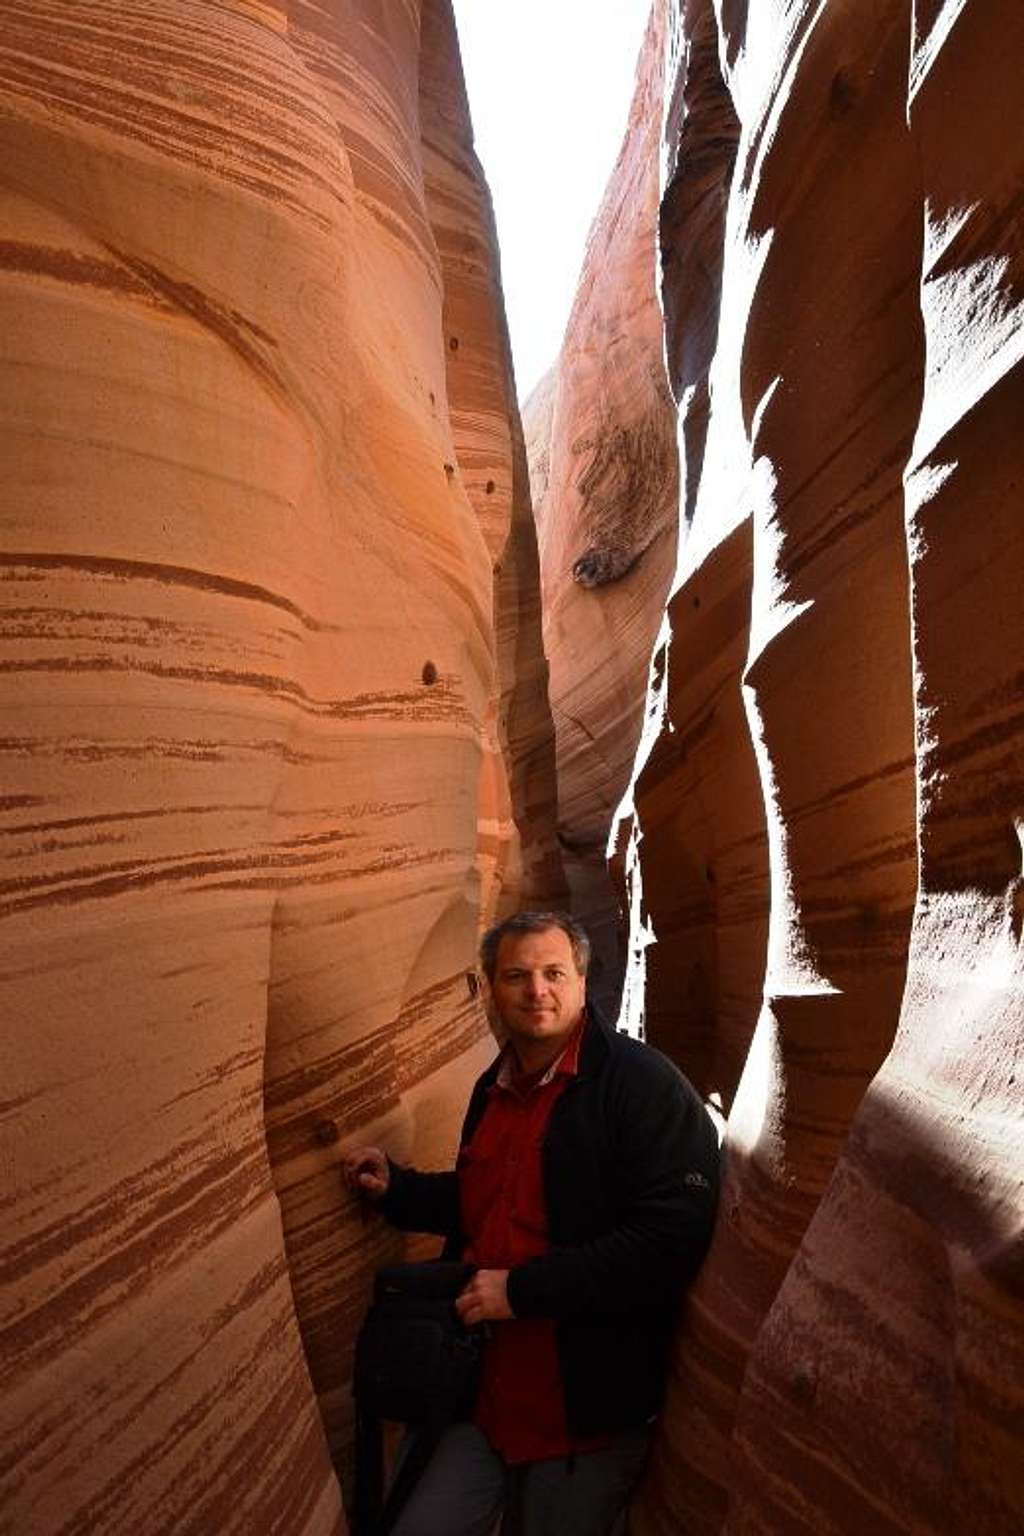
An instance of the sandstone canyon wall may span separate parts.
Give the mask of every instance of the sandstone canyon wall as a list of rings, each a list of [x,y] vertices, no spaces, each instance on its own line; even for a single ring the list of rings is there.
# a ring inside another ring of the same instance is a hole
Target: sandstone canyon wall
[[[493,607],[499,686],[486,722],[487,753],[482,773],[480,846],[485,888],[483,922],[523,905],[565,901],[565,876],[555,837],[556,767],[546,659],[541,636],[541,585],[524,438],[516,402],[511,352],[502,299],[496,230],[488,191],[476,154],[451,5],[434,3],[423,9],[421,42],[420,112],[427,205],[441,264],[448,410],[461,480],[483,535],[493,571]]]
[[[632,949],[647,968],[647,1030],[727,1112],[727,1180],[713,1250],[682,1315],[666,1413],[634,1521],[643,1536],[695,1533],[1015,1532],[1024,1527],[1021,1049],[1024,1036],[1021,870],[1024,782],[1021,461],[1024,408],[1024,142],[1018,118],[1024,11],[1005,0],[869,0],[864,5],[671,2],[661,225],[666,353],[681,420],[681,548],[647,709],[664,727],[637,763],[630,847]]]
[[[491,1046],[468,976],[479,919],[517,900],[557,898],[552,731],[545,704],[536,569],[488,200],[473,153],[448,1],[112,0],[96,5],[17,0],[0,32],[0,393],[4,443],[2,892],[3,1444],[0,1526],[5,1532],[341,1533],[345,1527],[336,1469],[348,1437],[348,1352],[370,1269],[397,1240],[360,1220],[336,1177],[340,1145],[371,1136],[428,1165],[450,1157],[468,1086]]]
[[[624,954],[618,899],[607,872],[606,847],[613,816],[627,785],[642,726],[649,663],[675,561],[678,486],[674,412],[663,360],[662,323],[656,288],[657,258],[658,156],[665,34],[665,9],[659,0],[651,12],[622,146],[589,237],[577,293],[558,360],[523,408],[542,573],[544,645],[551,667],[550,694],[556,734],[559,804],[559,833],[573,909],[590,930],[595,952],[592,990],[611,1012],[617,1007]]]

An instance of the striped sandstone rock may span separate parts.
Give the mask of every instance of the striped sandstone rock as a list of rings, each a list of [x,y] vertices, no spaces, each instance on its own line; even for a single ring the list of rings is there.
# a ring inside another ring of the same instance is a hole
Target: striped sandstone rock
[[[0,28],[0,414],[3,422],[2,933],[3,1401],[2,1530],[21,1533],[341,1533],[345,1527],[335,1463],[345,1465],[350,1345],[371,1269],[397,1241],[363,1222],[336,1175],[344,1141],[374,1137],[428,1164],[450,1157],[468,1086],[492,1047],[468,974],[480,917],[558,887],[551,724],[545,707],[536,566],[486,190],[474,157],[448,0],[333,0],[322,5],[252,0],[13,0]]]
[[[1021,1271],[1022,801],[1020,432],[1024,287],[1021,135],[1014,130],[1024,13],[1006,1],[724,6],[672,3],[662,223],[666,349],[682,422],[684,531],[649,708],[666,726],[637,763],[632,903],[649,916],[659,942],[635,953],[646,963],[648,1030],[726,1110],[728,1169],[721,1219],[710,1256],[681,1321],[666,1413],[635,1523],[644,1536],[696,1533],[1014,1532],[1024,1524]]]

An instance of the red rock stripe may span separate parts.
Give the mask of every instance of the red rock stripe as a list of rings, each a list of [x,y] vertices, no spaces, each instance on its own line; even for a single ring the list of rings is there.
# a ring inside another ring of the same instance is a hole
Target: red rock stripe
[[[918,851],[916,841],[909,839],[897,840],[893,837],[879,852],[820,869],[814,873],[814,881],[828,880],[833,881],[842,880],[885,869],[896,863],[916,860]]]
[[[165,271],[115,248],[114,255],[145,284],[162,295],[167,303],[190,316],[201,326],[226,344],[255,375],[284,401],[290,403],[290,392],[278,368],[272,365],[265,354],[265,348],[276,348],[276,341],[235,310],[226,308],[196,286],[179,279],[172,279]],[[257,346],[251,336],[264,343],[264,347]]]
[[[880,783],[905,773],[914,773],[917,763],[913,756],[906,756],[879,765],[874,771],[838,783],[821,796],[798,804],[794,802],[787,810],[787,820],[791,823],[816,815],[839,800],[872,789]]]
[[[247,78],[233,76],[245,89],[227,90],[228,75],[208,58],[216,46],[211,37],[205,72],[195,70],[196,45],[190,66],[175,70],[175,87],[187,99],[180,105],[168,100],[168,74],[148,63],[152,40],[141,42],[136,31],[123,25],[123,13],[110,17],[110,36],[116,39],[114,47],[69,46],[62,10],[59,26],[41,21],[18,27],[5,15],[4,51],[0,54],[0,78],[12,96],[37,101],[52,113],[55,108],[182,159],[188,158],[214,174],[236,183],[248,183],[270,201],[287,202],[297,214],[328,228],[324,215],[301,194],[312,185],[337,202],[343,185],[329,147],[338,130],[322,113],[297,110],[292,99],[257,73],[257,53],[246,51],[253,73]],[[296,68],[294,101],[311,100]],[[279,77],[288,53],[277,54],[273,63]],[[303,115],[312,132],[297,132]],[[265,100],[273,110],[259,110]]]
[[[287,840],[243,853],[226,849],[212,850],[204,856],[188,858],[172,855],[142,863],[133,859],[63,870],[56,874],[15,877],[0,883],[0,909],[0,914],[28,909],[47,904],[63,905],[161,885],[202,880],[215,876],[212,889],[244,889],[250,882],[222,881],[221,875],[260,870],[262,876],[251,884],[255,890],[276,884],[276,877],[293,868],[302,870],[300,878],[316,879],[309,872],[313,865],[329,861],[344,851],[339,845],[356,839],[357,833],[339,831]],[[412,849],[404,846],[383,844],[376,859],[355,868],[340,868],[325,878],[349,879],[409,865],[425,864],[454,853],[454,849]]]
[[[135,822],[172,817],[269,813],[266,803],[239,802],[202,805],[159,806],[137,811],[126,810],[87,816],[60,818],[44,822],[18,823],[0,829],[0,834],[17,836],[77,829],[112,823]],[[281,819],[310,815],[334,818],[354,819],[368,817],[387,819],[405,815],[419,809],[418,802],[361,802],[361,803],[273,813]],[[11,799],[29,804],[39,803],[39,797],[24,796]],[[303,834],[292,842],[307,840],[319,834]],[[0,812],[5,808],[0,801]]]
[[[989,720],[973,731],[959,736],[948,735],[940,742],[931,743],[923,755],[923,771],[927,773],[939,771],[947,774],[955,764],[962,769],[970,759],[991,751],[1007,742],[1019,743],[1024,729],[1024,709],[1018,711],[999,721]]]
[[[316,856],[304,853],[291,858],[259,854],[239,859],[193,860],[169,869],[129,866],[130,873],[87,878],[75,886],[57,885],[51,889],[0,901],[0,917],[48,906],[65,906],[87,901],[105,899],[159,886],[206,880],[206,892],[246,891],[277,891],[308,886],[349,882],[382,874],[426,866],[449,858],[460,859],[460,851],[451,849],[414,850],[387,846],[379,858],[355,867],[339,867],[316,875],[309,870],[312,864],[332,855]],[[241,879],[220,879],[224,871],[262,869],[269,865],[272,872]],[[283,871],[292,865],[300,871],[289,877]]]
[[[150,1288],[162,1273],[208,1247],[266,1197],[265,1162],[262,1147],[242,1155],[235,1151],[216,1159],[207,1157],[192,1173],[181,1177],[180,1164],[172,1175],[171,1187],[149,1202],[148,1209],[126,1223],[118,1219],[137,1181],[130,1178],[93,1205],[91,1224],[69,1221],[40,1244],[28,1240],[18,1245],[14,1257],[0,1265],[0,1280],[6,1285],[33,1272],[44,1256],[72,1252],[71,1232],[78,1229],[81,1242],[106,1230],[109,1252],[0,1330],[0,1349],[7,1364],[8,1387],[22,1372],[44,1369],[91,1332],[113,1311],[123,1308]]]
[[[295,88],[301,84],[301,71],[296,67],[287,78],[292,89],[286,89],[281,80],[288,56],[279,50],[274,53],[266,70],[255,47],[246,52],[246,70],[238,67],[238,54],[227,51],[225,30],[219,26],[204,27],[201,14],[191,13],[188,22],[188,42],[183,41],[183,27],[170,16],[166,28],[144,23],[139,5],[132,7],[130,30],[124,26],[124,7],[113,10],[93,4],[92,15],[71,16],[65,3],[48,8],[58,27],[44,21],[45,6],[35,5],[41,21],[17,27],[17,19],[7,34],[11,40],[34,46],[46,25],[47,58],[69,64],[86,60],[93,79],[107,67],[120,79],[130,64],[133,79],[149,83],[160,96],[166,92],[166,66],[171,66],[194,81],[236,87],[248,98],[258,86],[260,102],[271,104],[280,115],[268,114],[259,120],[279,134],[288,134],[289,119],[300,120],[317,129],[323,129],[324,115],[316,109],[315,99]],[[94,18],[105,9],[106,13],[98,22]],[[293,136],[296,143],[306,142]]]
[[[830,508],[828,516],[798,538],[794,533],[787,540],[787,551],[782,566],[785,577],[793,581],[820,556],[842,547],[849,551],[849,536],[860,526],[869,523],[879,512],[887,512],[898,521],[902,533],[903,501],[902,474],[909,458],[912,441],[908,439],[899,443],[888,455],[875,456],[871,474],[860,484],[851,488],[840,506]],[[881,493],[871,498],[865,498],[866,489],[880,482],[883,486]],[[791,511],[794,497],[786,495],[783,506]],[[848,552],[844,558],[848,561],[854,558]],[[844,507],[848,508],[845,515],[839,515]]]
[[[150,1406],[165,1393],[175,1389],[180,1379],[220,1330],[250,1306],[259,1302],[279,1281],[286,1268],[283,1256],[279,1256],[261,1269],[246,1283],[236,1300],[225,1307],[214,1317],[201,1346],[184,1355],[166,1377],[139,1398],[134,1400],[127,1415],[109,1422],[106,1438],[114,1444],[142,1411]],[[2,1464],[4,1468],[21,1464],[30,1452],[37,1453],[54,1432],[66,1427],[64,1414],[60,1413],[41,1423],[37,1418],[29,1423],[26,1441],[14,1445]]]
[[[268,1147],[273,1166],[309,1151],[314,1142],[314,1121],[327,1118],[351,1128],[380,1115],[385,1106],[396,1103],[399,1096],[461,1056],[486,1034],[486,1023],[479,1006],[468,998],[462,972],[425,990],[405,1006],[397,1020],[337,1052],[320,1055],[314,1067],[269,1077],[265,1089]],[[429,1015],[439,1015],[431,1028]]]
[[[7,1283],[23,1278],[35,1269],[73,1251],[93,1234],[112,1228],[120,1215],[128,1211],[137,1221],[144,1220],[144,1210],[153,1207],[161,1189],[178,1182],[181,1166],[207,1145],[205,1134],[200,1134],[187,1141],[179,1142],[158,1159],[121,1181],[114,1191],[102,1190],[77,1211],[7,1245],[0,1256],[0,1282]],[[0,1199],[0,1210],[9,1208],[17,1197],[9,1194]],[[22,1194],[35,1196],[43,1185]]]
[[[319,700],[311,698],[301,685],[288,678],[265,673],[246,672],[231,668],[171,666],[141,659],[96,655],[88,657],[42,657],[0,661],[0,674],[62,673],[67,674],[135,673],[176,681],[221,687],[250,689],[280,698],[310,714],[336,720],[379,720],[397,723],[441,722],[476,727],[476,720],[465,707],[462,700],[442,679],[428,690],[405,693],[366,693],[344,700]]]
[[[109,81],[75,80],[23,59],[16,63],[10,53],[1,56],[0,85],[10,97],[34,102],[50,113],[61,108],[67,115],[139,143],[177,161],[189,160],[206,172],[252,192],[265,200],[287,206],[292,214],[329,233],[332,221],[287,187],[286,182],[319,184],[321,190],[336,202],[341,201],[340,185],[317,175],[309,165],[277,152],[265,142],[230,138],[217,124],[124,90]]]
[[[122,811],[86,816],[61,818],[42,822],[17,823],[0,828],[0,836],[23,836],[128,822],[134,822],[178,816],[182,817],[208,815],[257,813],[266,812],[266,804],[240,802],[236,804],[161,806],[139,811]]]
[[[117,759],[148,760],[160,757],[201,762],[220,762],[250,753],[278,757],[289,764],[298,766],[322,762],[322,757],[314,753],[305,753],[276,738],[241,741],[219,741],[200,738],[194,741],[147,738],[137,741],[94,741],[71,738],[0,737],[0,754],[28,758],[54,757],[71,762],[99,763]],[[37,803],[44,803],[41,797],[36,797]]]
[[[275,1377],[269,1394],[265,1361],[280,1358],[282,1333],[288,1334],[286,1318],[278,1314],[254,1340],[251,1360],[223,1376],[173,1420],[165,1434],[122,1467],[55,1535],[72,1536],[124,1527],[126,1514],[132,1519],[132,1529],[167,1530],[169,1517],[177,1529],[198,1532],[238,1529],[238,1510],[259,1490],[258,1504],[265,1529],[302,1529],[277,1522],[306,1517],[322,1490],[317,1475],[323,1465],[322,1432],[310,1410],[306,1375],[294,1366]],[[139,1490],[155,1472],[162,1489],[160,1512],[138,1507]],[[255,1415],[239,1424],[236,1407],[263,1400],[265,1406]],[[191,1442],[193,1453],[183,1464],[180,1458]],[[166,1462],[173,1471],[163,1478],[159,1470]],[[224,1420],[231,1424],[235,1433],[225,1437]]]
[[[167,311],[171,308],[161,295],[120,264],[70,250],[12,240],[0,240],[0,269],[54,278],[66,284],[76,284],[104,289],[139,298],[159,309]]]
[[[42,580],[45,573],[58,572],[73,576],[88,575],[123,583],[151,582],[161,586],[178,587],[272,606],[292,616],[306,629],[313,633],[336,632],[334,626],[325,626],[288,598],[259,585],[208,571],[160,563],[72,553],[2,552],[0,556],[0,580],[23,580]],[[3,574],[3,567],[10,567],[10,574]]]
[[[329,857],[339,843],[351,841],[357,835],[353,832],[336,829],[322,833],[307,833],[250,851],[241,861],[237,857],[237,850],[223,849],[209,850],[201,859],[189,861],[190,867],[199,862],[211,870],[236,869],[278,863],[283,867],[305,861],[314,862]],[[181,855],[169,855],[140,865],[137,860],[126,860],[102,865],[63,870],[56,876],[51,874],[19,876],[0,882],[0,895],[48,887],[56,881],[92,880],[122,873],[146,870],[155,871],[158,866],[176,865]],[[328,844],[330,853],[307,854],[306,850]]]
[[[241,1051],[216,1063],[212,1069],[193,1087],[174,1095],[166,1101],[168,1106],[174,1105],[221,1088],[232,1077],[239,1073],[246,1075],[262,1068],[264,1052],[261,1047],[251,1051]],[[175,972],[167,972],[168,976],[184,974],[191,968],[182,966]]]

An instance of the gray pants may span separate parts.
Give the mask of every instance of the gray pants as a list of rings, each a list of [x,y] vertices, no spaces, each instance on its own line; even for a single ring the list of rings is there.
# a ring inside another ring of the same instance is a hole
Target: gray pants
[[[393,1536],[492,1536],[502,1515],[501,1536],[610,1536],[625,1526],[617,1524],[643,1465],[649,1439],[646,1428],[622,1433],[606,1450],[510,1468],[473,1424],[461,1423],[448,1428],[393,1528]]]

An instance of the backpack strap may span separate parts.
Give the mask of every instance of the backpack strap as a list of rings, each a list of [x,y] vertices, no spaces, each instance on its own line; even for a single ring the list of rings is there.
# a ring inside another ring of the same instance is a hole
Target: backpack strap
[[[420,1426],[408,1432],[410,1441],[404,1447],[377,1526],[372,1536],[388,1536],[404,1506],[426,1468],[441,1438],[442,1427]]]
[[[352,1536],[377,1536],[383,1508],[383,1437],[380,1419],[367,1413],[357,1402],[355,1420],[355,1469],[354,1500],[352,1514]]]

